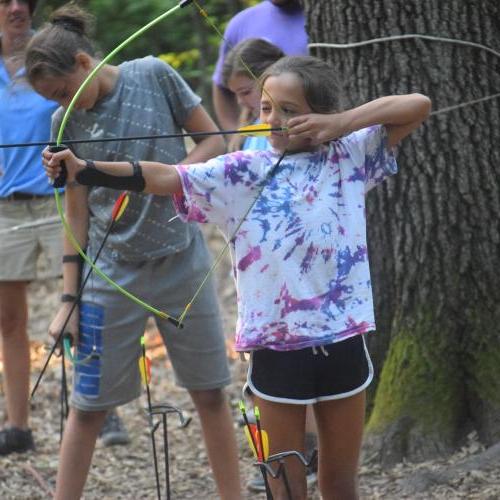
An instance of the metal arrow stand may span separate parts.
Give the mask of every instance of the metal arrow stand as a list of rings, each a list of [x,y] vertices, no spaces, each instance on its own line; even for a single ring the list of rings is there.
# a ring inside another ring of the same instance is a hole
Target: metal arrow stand
[[[191,421],[191,417],[185,418],[181,410],[176,407],[166,404],[160,404],[147,407],[146,411],[149,417],[151,425],[151,436],[153,448],[153,456],[155,464],[158,463],[155,434],[160,427],[162,428],[163,440],[164,467],[165,473],[166,499],[171,500],[169,465],[169,453],[168,430],[168,414],[177,414],[179,419],[179,428],[186,428]],[[158,498],[161,498],[160,491],[159,477],[156,475]],[[160,417],[156,423],[153,422],[155,417]]]

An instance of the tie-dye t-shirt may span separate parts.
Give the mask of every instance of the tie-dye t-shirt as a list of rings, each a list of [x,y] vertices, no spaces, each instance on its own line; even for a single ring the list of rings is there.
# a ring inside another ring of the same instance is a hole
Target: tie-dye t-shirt
[[[182,180],[183,195],[175,197],[176,208],[184,220],[216,223],[229,238],[257,196],[256,202],[231,244],[238,299],[238,316],[235,348],[241,352],[259,349],[292,350],[332,343],[375,329],[366,236],[365,193],[397,170],[396,162],[388,146],[385,126],[374,126],[321,146],[316,151],[288,154],[268,179],[268,174],[280,157],[275,151],[241,151],[217,157],[203,164],[181,165],[177,167]]]

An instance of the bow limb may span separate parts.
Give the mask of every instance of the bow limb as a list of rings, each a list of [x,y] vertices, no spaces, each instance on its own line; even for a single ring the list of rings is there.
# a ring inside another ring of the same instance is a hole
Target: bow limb
[[[216,25],[210,18],[208,14],[201,6],[197,0],[192,0],[192,1],[199,13],[204,19],[209,26],[213,29],[219,38],[227,44],[230,49],[234,48],[233,44],[232,44],[226,39],[221,31]],[[255,82],[260,89],[261,93],[265,94],[268,99],[272,102],[274,106],[282,111],[281,107],[266,90],[263,85],[259,79],[252,70],[242,57],[238,54],[238,59],[241,63],[247,72]],[[286,127],[282,125],[281,128],[285,129]]]
[[[73,97],[65,112],[57,134],[56,144],[60,147],[65,128],[75,104],[81,95],[103,66],[109,62],[113,57],[129,44],[148,30],[175,12],[189,4],[192,0],[182,0],[182,1],[141,28],[121,43],[100,61],[83,82]],[[153,307],[137,297],[118,284],[96,266],[83,250],[78,242],[65,217],[58,189],[54,188],[54,193],[57,210],[65,232],[71,244],[79,254],[98,276],[104,280],[118,291],[131,300],[148,311],[164,319],[166,319],[178,326],[179,322],[172,316]]]
[[[226,243],[202,281],[192,298],[185,307],[178,319],[149,305],[119,285],[96,266],[80,246],[66,220],[64,214],[58,190],[54,189],[57,209],[67,236],[74,248],[94,271],[111,286],[141,307],[154,314],[173,323],[176,327],[180,327],[193,303],[218,265],[229,248],[229,243]],[[57,145],[61,145],[64,130],[75,104],[85,89],[95,77],[99,70],[106,64],[118,53],[130,43],[152,27],[178,10],[193,2],[202,16],[222,40],[225,40],[223,35],[211,20],[196,0],[183,0],[166,12],[156,18],[133,34],[115,48],[92,70],[75,94],[66,110],[57,135]],[[285,155],[284,153],[270,171],[261,189],[241,220],[233,236],[236,234],[259,197],[269,178],[281,162]],[[249,73],[256,82],[262,88],[258,79],[253,73],[245,62],[240,59]],[[271,96],[266,94],[274,102]]]

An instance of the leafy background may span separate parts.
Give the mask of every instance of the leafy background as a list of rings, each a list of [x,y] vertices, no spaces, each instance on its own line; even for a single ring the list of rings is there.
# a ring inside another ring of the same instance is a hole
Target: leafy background
[[[157,56],[166,61],[179,71],[197,93],[203,98],[205,106],[211,111],[211,77],[217,57],[218,49],[221,41],[219,37],[200,15],[195,6],[191,5],[163,21],[125,48],[111,63],[116,64],[123,61],[151,55]],[[153,19],[177,4],[177,0],[88,0],[77,2],[96,17],[95,46],[102,54],[106,54],[122,41]],[[258,2],[258,0],[198,0],[200,4],[218,28],[223,32],[230,18],[239,11]],[[48,17],[52,11],[68,2],[59,0],[39,0],[34,22],[35,27],[39,27]]]

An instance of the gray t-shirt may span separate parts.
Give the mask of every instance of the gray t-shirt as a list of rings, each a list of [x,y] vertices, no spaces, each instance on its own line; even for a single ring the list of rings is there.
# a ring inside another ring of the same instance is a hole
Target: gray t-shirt
[[[150,56],[144,58],[122,63],[115,88],[90,110],[84,111],[75,110],[71,115],[64,133],[63,140],[179,133],[192,110],[202,101],[169,65],[156,58]],[[175,216],[175,210],[170,197],[163,197],[138,193],[131,193],[129,205],[110,236],[103,251],[114,260],[138,261],[161,257],[187,248],[195,231],[200,230],[195,225],[182,223],[177,219],[169,223],[169,219]],[[183,138],[80,144],[71,147],[77,156],[96,160],[123,161],[145,160],[176,164],[186,157],[186,152]],[[112,208],[118,195],[118,191],[95,186],[89,190],[88,200],[90,215],[89,238],[89,251],[95,250],[102,241],[110,221]],[[52,135],[56,135],[63,116],[64,109],[60,108],[53,114]]]

